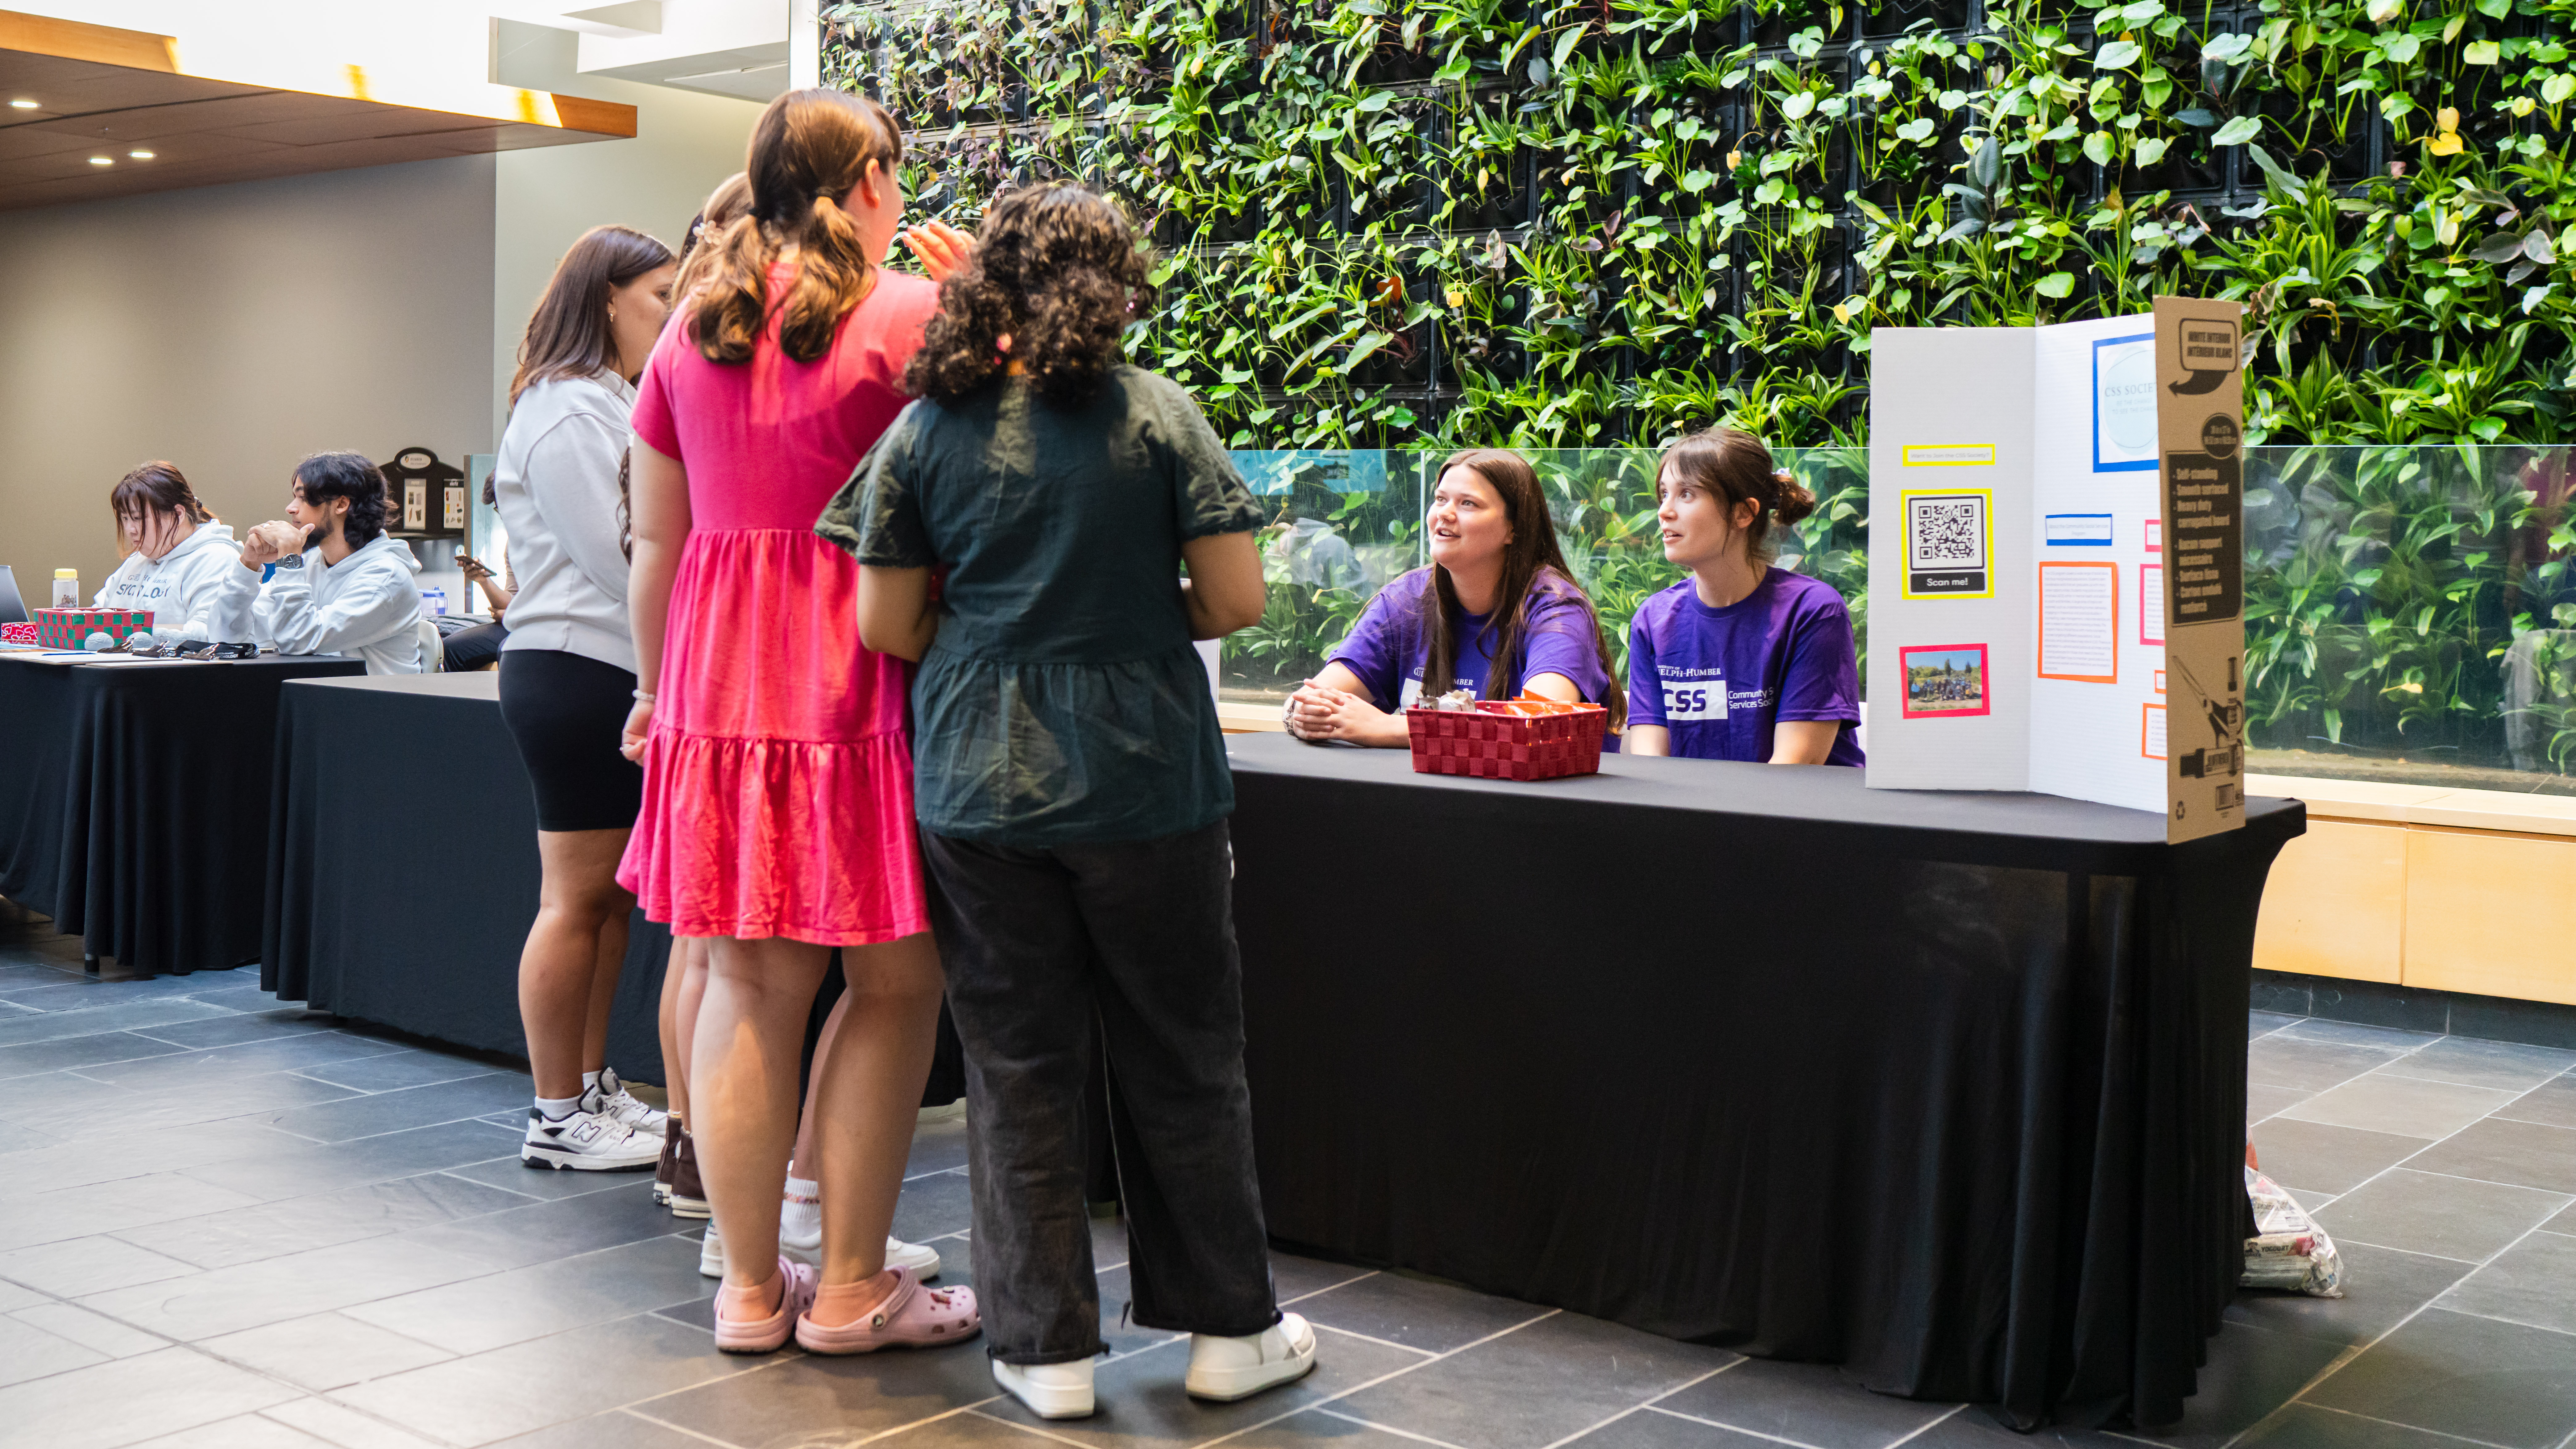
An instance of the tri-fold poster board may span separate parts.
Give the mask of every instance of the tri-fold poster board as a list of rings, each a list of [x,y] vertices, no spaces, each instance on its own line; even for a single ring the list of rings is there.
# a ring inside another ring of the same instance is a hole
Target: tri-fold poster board
[[[1890,788],[2035,791],[2161,812],[2176,843],[2243,824],[2241,307],[2234,303],[2159,297],[2153,314],[2029,328],[1875,329],[1872,339],[1867,785]]]

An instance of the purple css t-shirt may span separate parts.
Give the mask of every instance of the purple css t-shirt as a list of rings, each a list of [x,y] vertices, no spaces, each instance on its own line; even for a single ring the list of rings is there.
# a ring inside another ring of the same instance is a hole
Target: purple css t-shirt
[[[1433,586],[1430,568],[1422,568],[1397,577],[1373,598],[1345,640],[1332,651],[1327,662],[1341,662],[1365,685],[1378,708],[1392,711],[1414,702],[1421,693],[1428,646],[1422,611]],[[1543,673],[1559,673],[1577,685],[1586,701],[1601,702],[1611,682],[1598,652],[1595,622],[1588,606],[1571,581],[1551,569],[1542,569],[1532,582],[1519,670],[1506,675],[1503,698],[1519,694],[1522,681]],[[1490,615],[1461,614],[1456,621],[1455,683],[1483,697],[1503,627]]]
[[[1834,588],[1818,580],[1771,567],[1746,598],[1720,609],[1702,603],[1688,578],[1648,599],[1632,621],[1629,658],[1629,721],[1669,728],[1673,756],[1759,762],[1770,759],[1775,721],[1843,721],[1826,764],[1860,766],[1865,760],[1853,731],[1859,719],[1855,644],[1846,605]]]

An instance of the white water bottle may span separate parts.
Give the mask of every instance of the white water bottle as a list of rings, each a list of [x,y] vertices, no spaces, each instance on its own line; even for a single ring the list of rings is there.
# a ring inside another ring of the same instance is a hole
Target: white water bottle
[[[51,607],[58,609],[79,609],[80,589],[77,570],[69,568],[58,568],[54,573],[51,594]]]

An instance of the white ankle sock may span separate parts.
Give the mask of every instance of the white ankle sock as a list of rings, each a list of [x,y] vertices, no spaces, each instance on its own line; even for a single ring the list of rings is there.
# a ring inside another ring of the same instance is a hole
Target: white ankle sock
[[[799,1178],[791,1175],[786,1180],[786,1192],[789,1196],[812,1200],[819,1200],[819,1185],[817,1181]]]
[[[601,1072],[596,1070],[583,1072],[583,1084],[585,1091],[598,1086],[600,1082]]]
[[[559,1121],[575,1112],[579,1108],[581,1097],[561,1099],[534,1098],[534,1104],[547,1119]]]

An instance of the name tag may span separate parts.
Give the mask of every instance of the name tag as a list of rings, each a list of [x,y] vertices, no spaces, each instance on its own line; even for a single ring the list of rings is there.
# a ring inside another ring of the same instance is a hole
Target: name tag
[[[1719,677],[1684,683],[1667,682],[1662,685],[1664,711],[1667,721],[1674,723],[1725,719],[1728,714],[1728,696],[1725,681]]]

